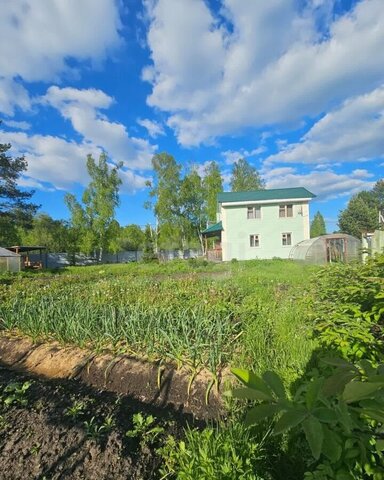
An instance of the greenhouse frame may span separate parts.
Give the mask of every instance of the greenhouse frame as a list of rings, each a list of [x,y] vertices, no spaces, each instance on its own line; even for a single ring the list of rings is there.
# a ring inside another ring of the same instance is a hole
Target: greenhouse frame
[[[291,249],[289,258],[294,260],[303,261],[312,264],[343,263],[347,263],[361,259],[361,251],[362,245],[360,240],[353,236],[345,234],[329,234],[305,240],[298,243]]]
[[[4,248],[0,247],[0,273],[5,272],[17,272],[21,271],[22,267],[22,256]]]

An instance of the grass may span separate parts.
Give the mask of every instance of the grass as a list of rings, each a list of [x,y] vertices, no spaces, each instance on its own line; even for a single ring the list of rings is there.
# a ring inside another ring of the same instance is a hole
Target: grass
[[[307,362],[314,347],[309,335],[311,328],[306,324],[307,308],[305,300],[305,287],[314,269],[294,262],[281,260],[259,261],[216,264],[196,261],[175,261],[162,264],[146,264],[104,265],[88,267],[70,267],[60,274],[48,273],[32,276],[15,275],[0,285],[0,318],[4,329],[17,330],[36,339],[55,339],[66,344],[73,344],[98,350],[110,350],[121,353],[125,352],[154,360],[173,361],[177,366],[186,365],[193,371],[207,367],[215,377],[218,371],[229,365],[246,366],[260,372],[272,368],[280,372],[287,381],[293,381]]]

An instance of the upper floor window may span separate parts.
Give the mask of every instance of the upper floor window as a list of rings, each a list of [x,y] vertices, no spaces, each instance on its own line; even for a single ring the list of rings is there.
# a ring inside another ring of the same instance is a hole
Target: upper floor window
[[[280,218],[289,217],[293,217],[293,204],[285,204],[279,206],[279,216]]]
[[[292,234],[290,233],[283,233],[282,236],[282,245],[284,246],[288,246],[292,245]]]
[[[250,247],[259,247],[260,245],[260,236],[257,234],[253,234],[249,236],[250,240]]]
[[[247,208],[247,219],[260,219],[261,217],[261,210],[260,206],[250,206],[248,207]]]

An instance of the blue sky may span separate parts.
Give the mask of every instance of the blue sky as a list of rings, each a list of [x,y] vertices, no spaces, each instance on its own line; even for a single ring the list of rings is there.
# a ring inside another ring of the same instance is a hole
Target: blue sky
[[[0,143],[11,142],[13,155],[25,154],[30,166],[20,182],[21,187],[35,189],[34,201],[43,204],[41,209],[56,218],[69,217],[62,200],[67,191],[80,195],[88,180],[84,159],[89,152],[96,157],[104,149],[112,162],[123,161],[121,201],[117,216],[121,224],[153,222],[152,214],[142,206],[149,197],[145,182],[151,178],[151,159],[154,153],[166,151],[187,167],[214,160],[219,162],[227,189],[232,163],[243,156],[259,170],[269,188],[304,186],[318,196],[311,206],[311,216],[319,209],[326,219],[329,231],[336,229],[337,215],[354,193],[371,187],[384,173],[384,9],[382,0],[270,0],[266,1],[222,0],[49,0],[2,0],[1,4],[0,39]]]

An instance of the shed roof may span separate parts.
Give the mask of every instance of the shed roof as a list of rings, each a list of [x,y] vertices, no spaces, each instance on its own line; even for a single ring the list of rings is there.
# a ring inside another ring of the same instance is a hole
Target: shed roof
[[[32,245],[34,246],[13,246],[9,247],[8,246],[9,250],[17,252],[26,252],[40,250],[45,250],[48,248],[45,246],[38,246]]]
[[[292,188],[272,189],[254,191],[234,192],[219,192],[217,198],[219,203],[226,202],[258,201],[265,201],[289,199],[304,199],[313,198],[316,196],[305,188],[301,187],[296,187]]]
[[[212,225],[206,229],[201,233],[204,235],[206,235],[222,231],[223,230],[222,223],[221,221],[217,223],[213,225]]]
[[[11,251],[4,248],[0,247],[0,257],[19,257],[21,256]]]

